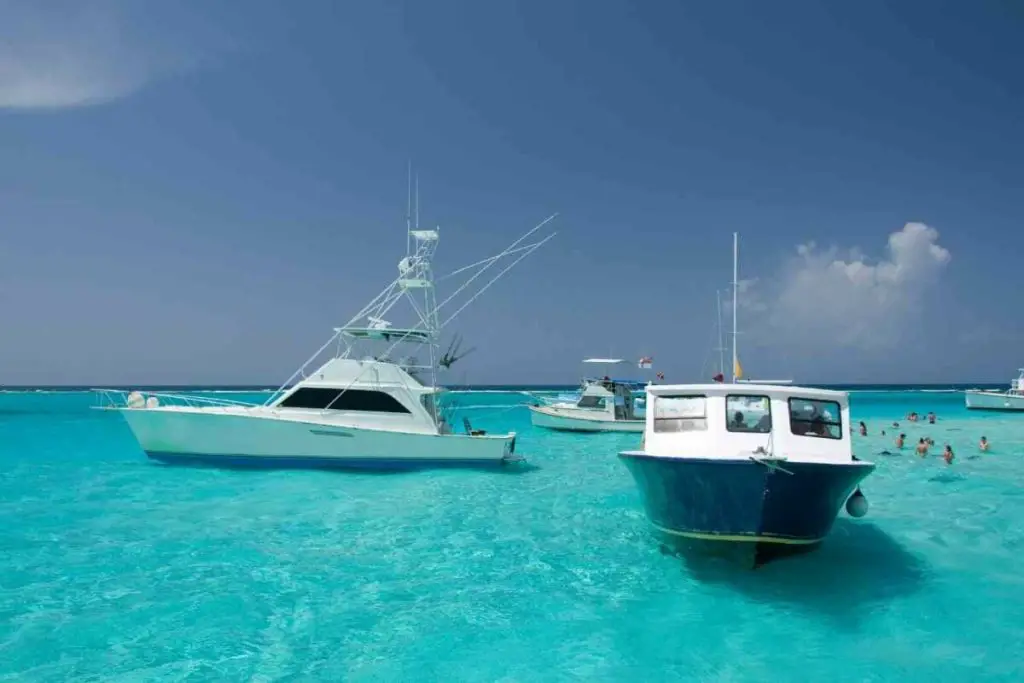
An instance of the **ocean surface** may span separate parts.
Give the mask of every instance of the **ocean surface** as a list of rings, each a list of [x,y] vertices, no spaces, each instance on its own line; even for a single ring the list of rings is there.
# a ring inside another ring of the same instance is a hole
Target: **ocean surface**
[[[119,414],[92,410],[96,398],[81,390],[0,392],[0,681],[809,681],[1024,681],[1024,415],[968,414],[959,391],[892,388],[853,391],[853,419],[868,422],[869,437],[855,437],[856,454],[879,465],[862,487],[872,508],[862,521],[841,514],[831,535],[817,552],[748,571],[725,564],[694,565],[662,551],[644,516],[633,482],[615,454],[638,443],[637,435],[553,433],[532,429],[525,406],[534,394],[509,388],[459,392],[454,399],[476,428],[520,433],[517,449],[532,466],[503,472],[456,471],[374,474],[286,471],[245,472],[160,466],[147,461]],[[920,460],[911,449],[923,434],[935,438],[935,455]],[[938,413],[937,425],[907,423],[903,418],[910,411]],[[892,445],[894,419],[909,439],[902,453]],[[948,442],[958,455],[952,467],[937,456]],[[221,397],[260,398],[254,389],[235,389]],[[979,454],[976,443],[985,434],[992,450]]]

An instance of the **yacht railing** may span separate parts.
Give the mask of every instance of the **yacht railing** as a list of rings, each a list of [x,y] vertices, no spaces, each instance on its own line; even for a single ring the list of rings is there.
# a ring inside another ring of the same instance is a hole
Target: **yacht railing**
[[[129,398],[134,393],[141,397],[141,407],[147,406],[150,402],[150,398],[156,399],[157,405],[166,406],[205,407],[256,407],[256,403],[225,398],[168,392],[123,389],[95,388],[90,390],[97,396],[97,408],[132,408]]]

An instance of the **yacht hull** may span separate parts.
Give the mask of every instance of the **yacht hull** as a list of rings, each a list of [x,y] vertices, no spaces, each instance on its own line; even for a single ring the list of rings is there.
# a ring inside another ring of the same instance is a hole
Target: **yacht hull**
[[[492,436],[444,435],[380,430],[261,416],[258,412],[233,414],[208,410],[140,409],[127,408],[121,411],[140,446],[151,459],[169,464],[208,465],[237,468],[371,469],[381,470],[460,467],[500,466],[514,458],[515,434]]]
[[[586,416],[589,411],[543,406],[530,406],[532,425],[559,431],[594,432],[643,432],[645,423],[643,419],[633,420],[611,420],[603,415],[593,416]]]
[[[967,409],[1012,412],[1024,412],[1024,395],[1015,395],[998,392],[980,391],[965,391],[965,404]]]
[[[755,566],[778,556],[812,549],[827,536],[842,506],[863,479],[874,470],[874,464],[857,461],[846,463],[821,463],[780,461],[777,466],[748,460],[651,456],[641,452],[624,452],[619,455],[632,475],[639,489],[647,516],[656,529],[676,544],[692,548],[729,545],[745,554]]]

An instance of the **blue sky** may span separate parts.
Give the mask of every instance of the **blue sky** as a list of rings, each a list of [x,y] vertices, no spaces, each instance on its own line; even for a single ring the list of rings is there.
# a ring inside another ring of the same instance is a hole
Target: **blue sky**
[[[484,257],[557,210],[559,235],[463,313],[458,329],[477,349],[449,379],[477,383],[575,381],[586,355],[651,356],[670,380],[699,380],[710,373],[715,293],[731,280],[731,232],[741,234],[741,359],[748,374],[821,382],[1004,381],[1024,362],[1016,280],[1024,252],[1024,88],[1024,9],[1012,2],[747,2],[301,2],[32,2],[0,0],[0,151],[0,383],[256,383],[281,381],[342,322],[392,278],[404,248],[406,161],[419,168],[423,221],[442,225],[439,271]]]

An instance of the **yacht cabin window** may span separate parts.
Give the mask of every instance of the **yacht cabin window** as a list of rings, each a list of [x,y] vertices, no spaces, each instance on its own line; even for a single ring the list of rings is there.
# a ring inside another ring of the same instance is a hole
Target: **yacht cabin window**
[[[379,391],[317,387],[303,387],[288,396],[278,404],[278,407],[347,411],[407,414],[411,412],[391,395]]]
[[[842,439],[842,420],[840,407],[838,402],[800,398],[789,398],[789,408],[791,432],[796,435],[820,438]]]
[[[728,431],[733,432],[754,433],[767,434],[771,432],[772,421],[769,397],[761,395],[726,395],[726,426]]]
[[[670,396],[662,395],[654,397],[653,431],[657,433],[672,432],[707,431],[706,410],[706,395],[680,395]]]
[[[588,395],[590,396],[582,396],[578,402],[577,407],[582,408],[587,408],[604,410],[606,407],[606,397]]]

